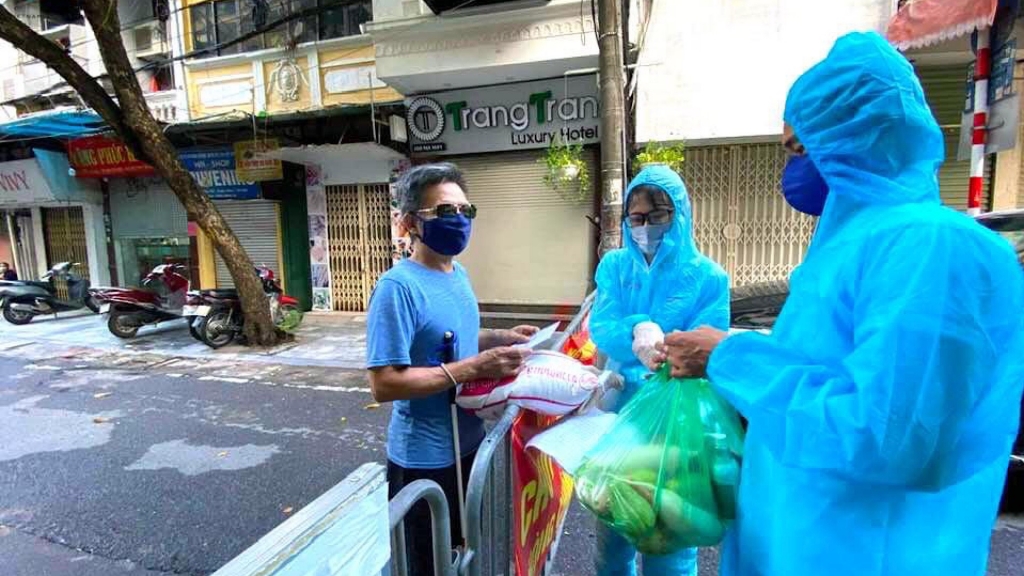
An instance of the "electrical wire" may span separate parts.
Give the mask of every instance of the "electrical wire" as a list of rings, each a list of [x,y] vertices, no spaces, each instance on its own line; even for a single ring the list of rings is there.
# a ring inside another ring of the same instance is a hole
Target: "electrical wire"
[[[228,45],[232,46],[244,43],[236,38],[212,46],[197,50],[193,50],[187,53],[159,60],[155,60],[133,69],[134,74],[151,68],[157,68],[176,61],[196,59],[198,55],[215,52]],[[388,40],[403,35],[416,28],[430,25],[430,20],[400,30],[390,34],[375,35],[375,39]],[[269,28],[260,32],[261,34],[274,31],[280,27],[300,18],[291,13],[277,21]],[[49,92],[67,85],[67,81],[62,81],[44,90],[15,99],[20,100],[27,98],[44,96]],[[466,0],[441,16],[447,16],[472,4],[478,0]],[[183,32],[167,40],[182,40],[187,36]],[[337,7],[331,4],[323,7],[313,15],[317,15],[330,8]],[[321,40],[312,41],[313,46],[320,44]],[[179,12],[185,9],[180,7],[173,12]],[[93,79],[102,79],[102,75]],[[7,69],[18,67],[16,65]],[[124,31],[124,26],[119,30]]]

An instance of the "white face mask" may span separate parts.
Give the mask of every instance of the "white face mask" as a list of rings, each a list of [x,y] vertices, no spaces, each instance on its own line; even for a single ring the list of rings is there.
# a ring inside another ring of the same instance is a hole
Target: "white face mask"
[[[634,227],[630,228],[630,235],[642,253],[649,258],[655,255],[662,242],[665,235],[671,226],[671,224],[667,224],[653,225],[649,224],[647,225]]]

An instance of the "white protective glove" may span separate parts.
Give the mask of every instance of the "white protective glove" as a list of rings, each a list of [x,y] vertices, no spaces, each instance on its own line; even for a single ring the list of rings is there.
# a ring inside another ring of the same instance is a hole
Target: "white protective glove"
[[[659,366],[655,361],[656,356],[659,354],[655,347],[655,345],[664,341],[665,335],[661,328],[655,323],[650,321],[637,324],[633,331],[633,344],[632,349],[634,354],[641,362],[645,367],[654,372]]]

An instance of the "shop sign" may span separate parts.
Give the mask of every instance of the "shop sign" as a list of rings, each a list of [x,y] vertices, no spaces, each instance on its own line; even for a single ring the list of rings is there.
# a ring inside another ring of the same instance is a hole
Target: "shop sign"
[[[281,159],[265,159],[257,157],[262,153],[279,149],[279,143],[275,138],[258,140],[235,142],[234,147],[234,155],[236,162],[236,170],[238,178],[243,181],[260,181],[279,180],[283,179],[283,165]]]
[[[180,157],[184,165],[211,199],[255,199],[259,197],[260,188],[258,183],[242,180],[237,176],[234,152],[229,148],[215,148],[213,149],[189,149],[181,152]]]
[[[137,158],[120,140],[104,136],[92,136],[69,141],[68,150],[68,157],[70,165],[75,171],[75,176],[81,178],[130,177],[151,176],[155,173],[153,167]]]
[[[435,93],[407,100],[407,123],[412,153],[423,155],[449,155],[511,150],[547,148],[554,142],[570,144],[589,144],[599,142],[599,101],[595,76],[579,76],[563,79],[538,81]]]
[[[0,163],[0,205],[27,204],[52,201],[55,199],[47,182],[35,159],[27,159]]]

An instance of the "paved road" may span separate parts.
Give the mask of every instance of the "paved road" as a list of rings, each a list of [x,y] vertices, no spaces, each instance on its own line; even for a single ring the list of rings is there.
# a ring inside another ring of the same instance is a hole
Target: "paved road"
[[[80,350],[55,352],[44,343],[19,346],[0,355],[0,460],[0,574],[7,576],[104,576],[174,574],[207,575],[366,461],[383,461],[383,440],[387,417],[386,407],[373,408],[360,371],[268,365],[247,366],[219,358],[204,360]],[[574,505],[562,541],[556,572],[567,576],[592,574],[594,535],[592,517]],[[990,576],[1024,576],[1024,518],[1004,518],[994,533]],[[716,573],[714,550],[701,554],[702,574]]]
[[[382,460],[385,410],[364,408],[371,402],[359,371],[322,374],[326,382],[296,388],[244,378],[168,372],[180,367],[127,365],[124,369],[92,369],[79,358],[34,362],[21,359],[0,358],[0,438],[0,573],[9,576],[107,575],[161,573],[208,574],[365,462]]]

